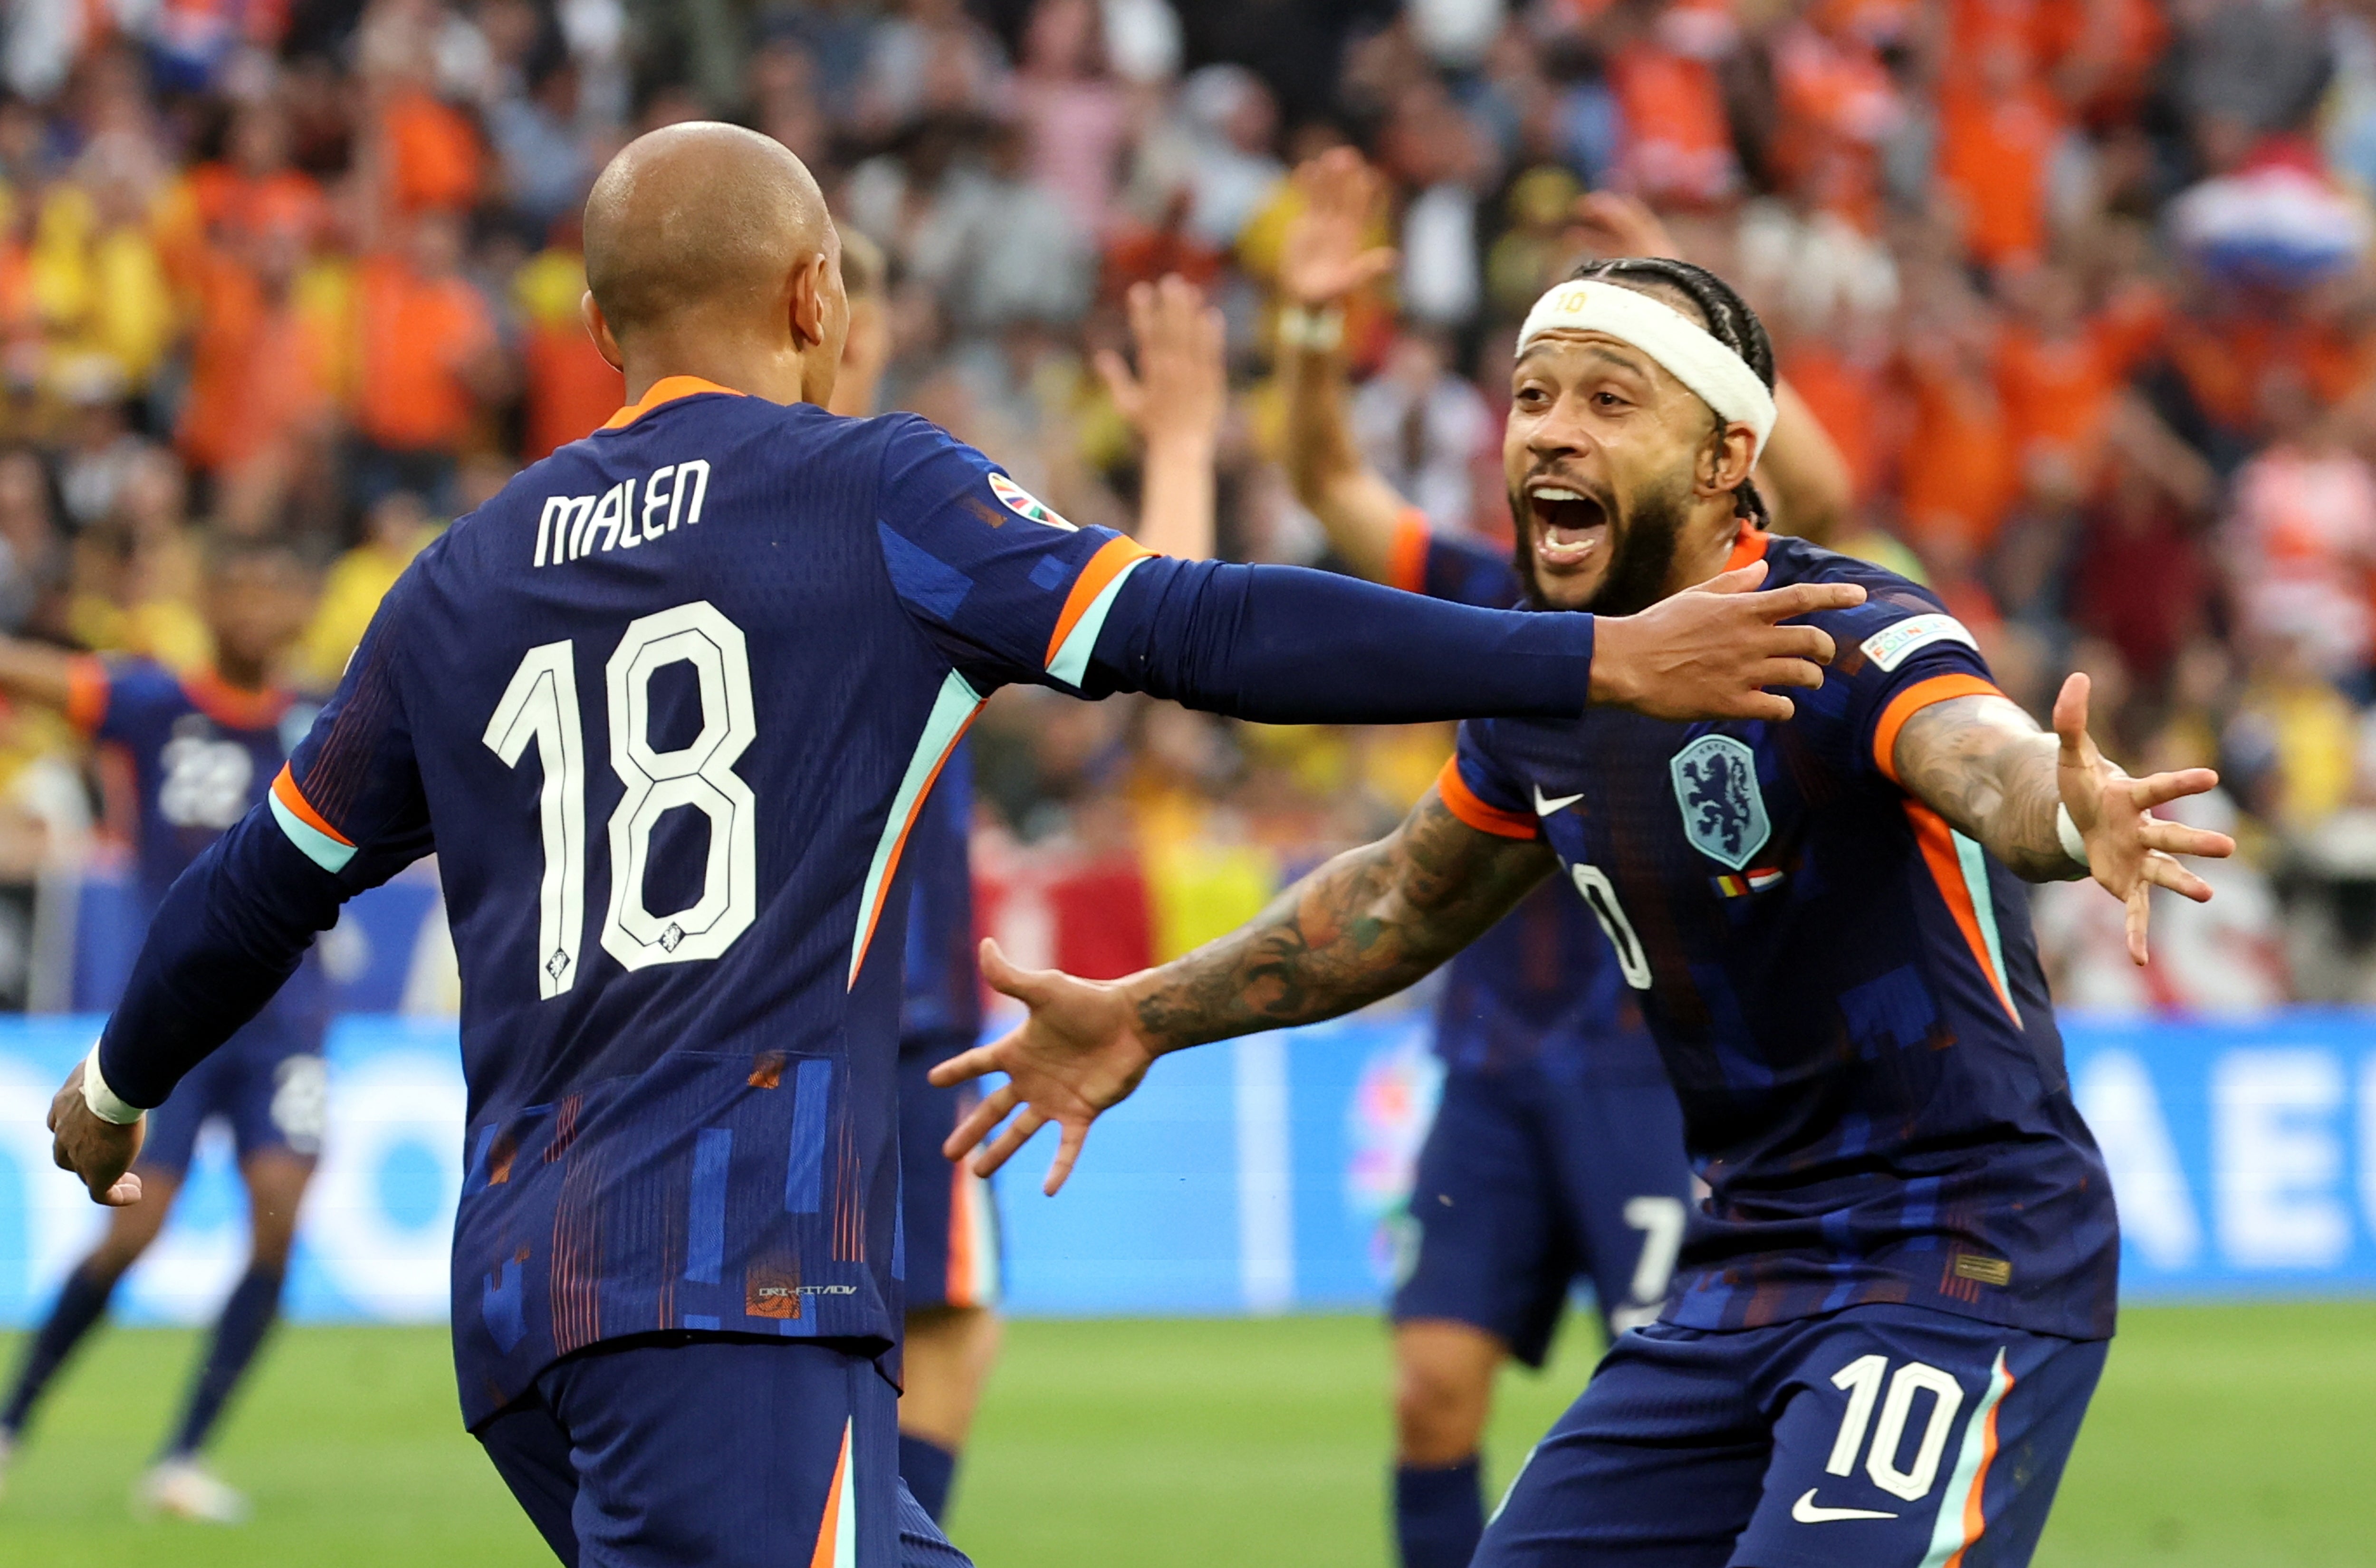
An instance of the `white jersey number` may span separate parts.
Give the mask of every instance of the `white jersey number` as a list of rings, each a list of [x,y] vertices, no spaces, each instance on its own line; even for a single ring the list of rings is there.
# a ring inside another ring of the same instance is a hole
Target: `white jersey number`
[[[1611,881],[1599,867],[1578,863],[1571,868],[1575,888],[1596,916],[1615,950],[1624,979],[1633,989],[1650,990],[1652,980],[1650,964],[1632,924],[1619,902]]]
[[[746,646],[740,630],[706,600],[679,606],[631,623],[605,668],[612,764],[625,790],[608,825],[612,884],[600,937],[602,948],[627,969],[719,957],[752,922],[756,909],[755,800],[748,785],[731,769],[755,737],[755,713]],[[586,762],[572,643],[564,640],[534,647],[524,657],[488,726],[483,741],[507,766],[517,766],[533,739],[543,776],[539,812],[544,862],[540,896],[539,995],[543,1000],[570,991],[580,965],[585,909]],[[700,897],[683,910],[655,916],[643,899],[652,833],[666,813],[680,806],[697,810],[708,818],[709,841]],[[700,691],[701,731],[689,744],[665,753],[654,749],[649,735],[649,688],[656,672],[679,661],[693,665]]]

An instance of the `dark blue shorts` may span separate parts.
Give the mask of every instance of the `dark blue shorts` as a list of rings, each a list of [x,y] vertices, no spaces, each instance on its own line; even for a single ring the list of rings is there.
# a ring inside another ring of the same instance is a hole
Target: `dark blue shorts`
[[[1741,1331],[1704,1331],[1658,1324],[1617,1338],[1588,1387],[1531,1454],[1486,1533],[1471,1568],[2019,1568],[2030,1561],[2109,1346],[2028,1334],[1919,1307],[1855,1307],[1824,1317]]]
[[[1393,1320],[1447,1319],[1473,1325],[1503,1339],[1520,1360],[1540,1366],[1575,1278],[1590,1278],[1610,1332],[1655,1320],[1669,1285],[1693,1196],[1678,1100],[1664,1082],[1629,1083],[1597,1080],[1562,1054],[1491,1072],[1455,1068],[1447,1073],[1435,1118],[1419,1157],[1409,1208],[1417,1232],[1415,1258],[1391,1305]]]
[[[932,1086],[925,1077],[931,1068],[971,1045],[970,1039],[953,1037],[904,1045],[897,1063],[906,1306],[910,1313],[947,1307],[990,1307],[1000,1300],[1001,1279],[999,1230],[991,1184],[943,1157],[940,1146],[980,1095],[976,1083],[947,1089]]]
[[[206,1122],[220,1117],[229,1124],[240,1159],[270,1149],[310,1160],[318,1155],[327,1118],[327,1085],[321,1031],[303,1017],[269,1006],[183,1079],[164,1104],[152,1111],[136,1169],[181,1176],[186,1172],[198,1136]]]
[[[621,1568],[781,1568],[785,1563],[851,1568],[971,1568],[910,1497],[897,1471],[897,1394],[870,1360],[831,1342],[671,1335],[608,1343],[547,1367],[526,1396],[485,1421],[475,1433],[520,1504],[564,1563]]]

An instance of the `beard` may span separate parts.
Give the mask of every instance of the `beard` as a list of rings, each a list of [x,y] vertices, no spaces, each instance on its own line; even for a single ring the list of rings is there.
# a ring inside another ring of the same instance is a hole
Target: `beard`
[[[1569,608],[1598,614],[1619,616],[1637,613],[1667,596],[1681,532],[1689,518],[1691,496],[1688,478],[1647,491],[1622,510],[1604,500],[1602,508],[1610,519],[1610,561],[1600,584],[1586,602],[1573,606],[1553,606],[1543,595],[1535,552],[1533,510],[1520,491],[1513,488],[1509,497],[1516,536],[1513,563],[1527,604],[1534,609]]]

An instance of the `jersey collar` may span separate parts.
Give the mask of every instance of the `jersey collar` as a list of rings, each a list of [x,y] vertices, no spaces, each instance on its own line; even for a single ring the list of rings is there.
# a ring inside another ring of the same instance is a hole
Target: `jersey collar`
[[[667,375],[652,384],[641,399],[616,411],[600,428],[606,431],[623,429],[662,404],[695,395],[715,394],[740,397],[747,395],[700,377],[687,374]]]
[[[1723,567],[1724,572],[1736,570],[1765,558],[1771,537],[1766,531],[1757,529],[1744,519],[1739,528],[1731,552]]]
[[[265,730],[278,725],[294,700],[291,693],[276,685],[258,692],[230,686],[211,667],[193,671],[182,680],[183,692],[195,707],[210,719],[232,730]]]

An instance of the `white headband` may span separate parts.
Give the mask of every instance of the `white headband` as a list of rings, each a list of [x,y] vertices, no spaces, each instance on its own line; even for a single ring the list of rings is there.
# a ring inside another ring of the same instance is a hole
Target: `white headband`
[[[1611,283],[1584,280],[1562,283],[1545,293],[1528,313],[1518,338],[1519,353],[1544,333],[1555,330],[1594,331],[1627,343],[1646,353],[1702,399],[1726,422],[1748,425],[1753,436],[1752,465],[1764,448],[1777,413],[1772,394],[1740,355],[1672,307],[1652,296]]]

